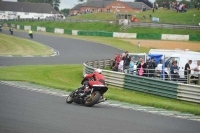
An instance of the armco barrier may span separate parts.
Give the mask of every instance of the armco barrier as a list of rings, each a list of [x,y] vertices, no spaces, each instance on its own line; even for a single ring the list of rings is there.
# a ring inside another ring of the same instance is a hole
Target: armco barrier
[[[33,31],[37,31],[37,26],[31,26],[31,30]]]
[[[72,30],[70,30],[64,29],[64,34],[67,34],[72,35]]]
[[[16,27],[15,24],[11,24],[11,27],[14,28]]]
[[[46,27],[46,32],[49,32],[54,33],[54,28],[52,28]]]
[[[24,26],[22,25],[20,25],[20,29],[23,30],[24,30]]]
[[[46,28],[44,27],[39,27],[38,25],[37,30],[37,31],[41,31],[46,32]]]
[[[178,99],[181,100],[195,102],[200,103],[200,86],[193,85],[179,84],[178,91]]]
[[[106,32],[92,31],[78,31],[78,35],[82,35],[91,36],[100,36],[109,37],[113,37],[113,32]]]
[[[113,37],[124,38],[137,38],[137,34],[135,33],[124,33],[114,32],[113,35]]]
[[[64,29],[56,28],[54,29],[54,33],[63,34],[64,34]]]
[[[120,87],[131,90],[152,94],[164,97],[186,101],[198,103],[200,103],[200,86],[191,85],[178,83],[156,79],[134,75],[126,74],[119,72],[110,71],[106,70],[103,70],[102,72],[106,79],[106,84],[109,85]],[[95,61],[90,61],[83,64],[83,74],[87,74],[93,72],[95,68],[105,68],[111,65],[109,60],[103,60],[97,61],[99,60]]]
[[[72,35],[78,35],[78,30],[72,30]]]
[[[31,26],[24,26],[24,30],[30,30],[31,28]]]
[[[189,38],[190,41],[200,41],[200,36],[190,35]]]
[[[161,34],[147,34],[137,33],[137,38],[140,39],[154,39],[161,40]]]
[[[178,40],[185,41],[189,41],[189,35],[183,35],[169,34],[162,34],[161,40]]]
[[[20,25],[17,25],[17,29],[20,29]]]
[[[125,74],[125,76],[124,83],[125,81],[124,88],[127,89],[133,90],[157,95],[165,97],[177,99],[177,91],[178,85],[177,83],[173,83],[160,80],[161,79],[156,79],[144,77],[139,76],[135,75],[133,75]]]

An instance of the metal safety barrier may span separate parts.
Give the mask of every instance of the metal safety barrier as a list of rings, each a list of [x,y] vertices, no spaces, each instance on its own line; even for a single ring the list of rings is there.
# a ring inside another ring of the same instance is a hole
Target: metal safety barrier
[[[60,19],[52,18],[46,18],[44,19],[16,19],[8,20],[0,19],[0,22],[22,22],[26,21],[35,22],[46,22],[44,21],[49,22],[68,22],[73,23],[88,22],[103,22],[113,24],[117,23],[116,22],[112,20],[99,20],[85,19],[67,19],[69,18],[65,19],[59,18]]]
[[[200,30],[200,26],[188,25],[182,25],[170,24],[166,24],[152,23],[148,23],[136,22],[138,23],[133,22],[131,23],[130,23],[127,25],[122,26],[120,29],[121,30],[126,30],[132,27],[143,27],[156,28],[171,29],[183,29],[187,30],[185,29],[196,30]]]

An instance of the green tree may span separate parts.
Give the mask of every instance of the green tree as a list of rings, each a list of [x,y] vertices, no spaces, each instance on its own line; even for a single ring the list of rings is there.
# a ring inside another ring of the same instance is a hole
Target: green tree
[[[60,0],[53,0],[53,6],[55,10],[59,11]]]
[[[60,10],[60,13],[65,15],[66,16],[70,13],[70,9],[65,8],[65,9]]]

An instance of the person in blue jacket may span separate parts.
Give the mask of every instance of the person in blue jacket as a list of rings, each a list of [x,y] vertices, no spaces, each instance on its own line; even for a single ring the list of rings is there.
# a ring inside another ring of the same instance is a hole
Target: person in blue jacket
[[[177,65],[177,61],[173,61],[172,66],[170,68],[171,75],[171,79],[174,81],[177,81],[179,77],[178,69],[179,71],[179,69]]]

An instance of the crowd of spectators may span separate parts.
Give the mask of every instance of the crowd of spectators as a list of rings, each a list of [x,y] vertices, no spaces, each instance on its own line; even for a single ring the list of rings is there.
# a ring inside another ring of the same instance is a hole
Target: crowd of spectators
[[[127,50],[125,53],[121,54],[120,53],[116,54],[114,59],[111,59],[111,64],[110,69],[112,69],[112,71],[122,72],[124,73],[136,75],[140,76],[151,77],[156,77],[157,73],[155,71],[156,66],[157,68],[157,64],[155,61],[153,57],[149,60],[147,62],[141,57],[136,61],[134,60],[134,56],[129,56],[129,54]],[[170,77],[166,78],[166,80],[178,81],[180,78],[179,71],[180,67],[177,65],[178,63],[173,57],[172,60],[170,62],[168,68],[169,66],[170,74],[169,72]],[[194,70],[194,75],[190,78],[198,78],[198,74],[200,74],[200,61],[197,62],[197,67],[193,68],[190,68],[191,63],[192,65],[192,60],[189,60],[185,65],[184,74],[186,80],[189,74],[191,74],[191,70]]]
[[[85,10],[78,12],[75,13],[70,15],[70,16],[74,16],[84,14],[94,13],[105,12],[109,12],[107,13],[111,12],[111,9],[109,8],[106,9],[106,11],[103,11],[103,8],[93,9],[95,8],[86,8]]]
[[[134,60],[134,56],[130,57],[128,51],[124,52],[126,53],[120,54],[121,53],[115,54],[115,59],[111,59],[111,66],[110,68],[114,71],[116,71],[131,74],[142,76],[153,77],[155,76],[155,69],[157,66],[156,62],[155,62],[154,58],[151,58],[151,61],[147,62],[144,61],[146,60],[141,57],[138,61],[136,61]]]
[[[65,16],[61,14],[57,14],[57,15],[50,16],[46,16],[45,20],[46,18],[46,20],[59,19],[65,19]]]
[[[162,4],[162,8],[170,9],[174,10],[178,12],[186,12],[187,6],[186,8],[186,4],[178,2],[178,1],[173,2],[171,1],[167,2],[163,1]],[[156,9],[158,9],[158,4],[156,1],[153,5],[153,9],[152,9],[154,13],[154,9],[158,10]]]

